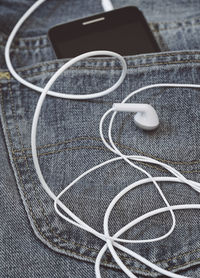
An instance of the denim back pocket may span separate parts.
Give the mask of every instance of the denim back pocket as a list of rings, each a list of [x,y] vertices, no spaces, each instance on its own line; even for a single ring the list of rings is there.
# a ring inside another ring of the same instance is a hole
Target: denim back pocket
[[[128,66],[128,74],[122,85],[114,92],[102,98],[82,101],[64,100],[48,96],[44,103],[39,120],[37,140],[39,160],[42,172],[52,191],[57,194],[67,185],[78,176],[93,166],[115,156],[104,147],[100,139],[98,128],[100,119],[104,112],[110,108],[114,102],[119,102],[132,91],[145,85],[157,83],[199,83],[200,52],[190,52],[176,52],[141,55],[126,58]],[[72,257],[90,262],[94,261],[103,243],[93,236],[67,223],[58,217],[54,211],[53,202],[44,191],[39,182],[34,169],[31,153],[30,140],[32,120],[39,94],[23,86],[11,77],[9,73],[3,72],[1,76],[1,117],[10,157],[22,200],[34,232],[47,246],[56,251]],[[157,130],[149,132],[141,130],[135,126],[133,119],[134,115],[121,113],[117,117],[113,127],[113,139],[125,154],[140,154],[152,157],[173,166],[190,179],[199,180],[200,163],[199,140],[199,122],[200,118],[199,101],[199,89],[171,88],[158,88],[142,92],[131,99],[131,102],[150,103],[156,110],[160,119],[160,125]],[[103,232],[103,218],[105,211],[111,200],[122,188],[145,176],[120,160],[92,173],[80,181],[62,197],[64,203],[76,214],[87,223],[99,231]],[[196,210],[176,212],[177,220],[176,229],[170,237],[160,242],[144,244],[137,244],[130,246],[136,252],[166,269],[175,271],[179,271],[199,263],[200,248],[199,239],[199,212]],[[121,71],[120,65],[113,58],[94,58],[79,63],[68,70],[59,78],[54,87],[59,92],[76,94],[97,92],[110,86],[117,80]],[[153,185],[147,184],[134,190],[121,200],[113,211],[110,223],[111,235],[128,222],[148,211],[165,206]],[[169,213],[164,213],[140,224],[126,233],[124,237],[137,239],[150,238],[164,234],[170,227],[172,223]],[[44,87],[51,76],[65,61],[53,61],[19,69],[20,74],[31,82]],[[199,194],[185,185],[162,182],[161,186],[170,204],[199,203]],[[119,252],[122,259],[133,272],[152,277],[156,277],[156,273],[125,254]],[[141,163],[137,163],[153,175],[158,176],[169,175],[159,167]],[[103,265],[110,267],[117,267],[109,253],[103,259]],[[104,130],[107,134],[107,122]]]

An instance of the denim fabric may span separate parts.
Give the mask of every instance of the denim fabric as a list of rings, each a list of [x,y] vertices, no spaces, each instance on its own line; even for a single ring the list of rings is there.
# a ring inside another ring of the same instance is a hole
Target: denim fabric
[[[32,160],[30,145],[31,124],[39,94],[18,83],[7,71],[3,56],[3,52],[7,36],[18,19],[34,1],[2,0],[0,12],[0,68],[0,114],[2,126],[0,130],[0,151],[1,221],[0,244],[1,256],[0,271],[3,277],[72,277],[94,277],[94,262],[103,242],[91,235],[67,223],[54,213],[53,202],[41,187],[35,172]],[[45,178],[56,195],[68,184],[84,171],[101,162],[113,157],[100,140],[98,129],[99,121],[104,112],[110,108],[113,102],[119,102],[131,91],[145,85],[164,82],[199,83],[200,63],[200,16],[200,4],[199,0],[189,1],[165,1],[159,4],[155,0],[137,1],[121,1],[117,0],[112,3],[117,7],[133,4],[139,7],[145,15],[163,52],[126,57],[128,68],[128,74],[124,82],[114,93],[99,99],[79,101],[72,101],[53,98],[48,96],[42,108],[38,129],[38,149],[40,165]],[[199,89],[159,88],[142,92],[130,101],[149,103],[157,110],[160,120],[160,126],[157,130],[149,132],[138,129],[134,124],[132,114],[119,114],[113,127],[114,139],[123,152],[129,154],[143,154],[165,162],[173,166],[190,179],[200,181],[199,122],[200,118],[199,103]],[[21,76],[33,83],[43,87],[52,75],[67,60],[56,60],[46,36],[48,28],[59,22],[67,21],[102,11],[100,1],[53,1],[46,3],[28,19],[20,31],[12,47],[12,60]],[[110,201],[121,189],[144,176],[144,175],[120,161],[93,172],[75,185],[62,199],[65,204],[83,220],[99,231],[103,232],[103,216]],[[199,235],[199,210],[176,212],[177,224],[174,232],[169,238],[156,243],[129,245],[136,252],[166,269],[193,277],[199,277],[200,246]],[[116,81],[122,69],[114,58],[90,58],[78,63],[65,72],[54,85],[54,89],[60,92],[78,94],[99,91],[108,87]],[[153,185],[149,184],[140,187],[131,192],[119,202],[113,212],[109,227],[112,234],[125,224],[144,213],[164,205]],[[170,228],[171,220],[169,214],[165,213],[145,221],[126,233],[123,237],[139,239],[163,235]],[[162,188],[170,204],[199,203],[199,194],[182,184],[162,183]],[[119,252],[120,256],[129,268],[140,277],[161,277],[157,273],[125,254]],[[103,277],[126,277],[118,268],[108,251],[102,263]],[[167,175],[160,167],[138,163],[153,175]]]

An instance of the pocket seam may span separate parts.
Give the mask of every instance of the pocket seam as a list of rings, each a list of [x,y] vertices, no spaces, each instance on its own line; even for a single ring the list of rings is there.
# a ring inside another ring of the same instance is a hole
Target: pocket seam
[[[22,189],[25,197],[25,199],[28,205],[28,208],[35,226],[42,237],[53,246],[61,250],[67,251],[72,254],[77,255],[83,258],[95,260],[92,256],[87,256],[77,252],[77,253],[71,250],[63,248],[49,240],[41,230],[37,223],[35,216],[32,210],[32,207],[28,198],[27,195],[24,185],[22,181],[22,177],[20,173],[18,165],[15,161],[17,160],[15,159],[14,160],[14,164],[21,182]],[[93,249],[85,245],[70,241],[67,240],[62,238],[54,232],[48,221],[48,224],[46,221],[46,223],[49,227],[51,232],[57,237],[63,241],[69,243],[73,244],[73,245],[86,248],[86,249],[97,253],[100,250]],[[1,88],[1,83],[0,85],[0,91],[1,99],[2,113],[4,117],[6,125],[6,128],[10,145],[13,149],[13,145],[8,127],[8,125],[4,107],[3,94]],[[134,270],[138,270],[151,274],[150,270],[146,270],[141,268],[134,267],[130,267]],[[102,262],[106,265],[111,265],[116,266],[116,265],[104,259]],[[41,207],[42,211],[42,213],[46,220],[46,215],[44,215],[44,208]],[[28,165],[28,161],[26,159],[27,170],[30,171],[30,169]],[[128,257],[122,256],[120,257],[125,260],[129,259]],[[35,186],[33,182],[33,188],[35,192]],[[15,157],[15,155],[12,151],[12,155]],[[40,205],[42,205],[41,204],[40,200],[38,200]],[[12,103],[12,105],[14,109],[14,105]],[[111,257],[109,254],[107,256]],[[16,118],[15,121],[16,123]]]
[[[18,164],[14,162],[15,165],[19,176],[21,181],[21,183],[23,190],[29,209],[31,215],[35,225],[37,227],[38,231],[43,238],[53,246],[61,250],[67,251],[78,256],[89,259],[94,259],[93,257],[80,254],[70,250],[67,250],[54,243],[47,238],[46,237],[40,229],[37,223],[28,198],[27,197],[27,193],[26,193],[24,185],[22,181],[22,177],[19,171]],[[11,138],[10,132],[9,132],[7,120],[4,107],[3,94],[0,86],[1,97],[2,113],[5,119],[7,133],[8,135],[9,142],[12,148],[12,153],[13,157],[15,157],[15,153],[13,151],[13,144]],[[72,242],[64,239],[59,236],[53,231],[51,227],[49,227],[54,235],[59,238],[63,241],[68,242],[75,245],[84,247],[89,250],[97,252],[98,250],[90,248],[87,246]],[[192,250],[190,251],[168,259],[167,262],[169,262],[173,260],[174,259],[182,257],[187,254],[192,254],[192,253],[200,251],[200,248],[196,248],[198,249]],[[14,112],[15,116],[13,115],[15,122],[16,127],[18,130],[18,134],[21,138],[21,135],[19,131],[19,127],[17,126],[16,115],[15,107],[14,107],[12,91],[11,86],[10,87],[10,94],[12,95],[11,100],[12,98],[12,110],[14,109],[13,113]],[[131,269],[139,270],[147,273],[152,274],[152,272],[144,269],[135,267],[131,267]],[[182,266],[191,264],[191,263],[199,260],[196,260],[180,265],[174,267],[177,268]],[[122,259],[127,260],[136,261],[134,260],[124,256],[120,256]],[[113,262],[108,262],[106,259],[103,263],[115,266],[116,265],[111,263]],[[27,169],[30,171],[30,169],[28,165],[28,161],[26,160]],[[46,217],[43,212],[44,208],[42,208],[42,214],[44,215],[45,219]],[[162,262],[157,261],[156,263],[161,263],[167,261],[160,261]],[[48,226],[50,225],[48,220],[48,223],[46,222]],[[33,182],[33,184],[33,189],[35,186]],[[22,146],[23,148],[23,145],[21,141]]]
[[[157,66],[162,65],[180,64],[189,63],[200,63],[200,59],[188,59],[190,60],[177,61],[173,61],[157,62],[149,63],[138,65],[127,65],[128,69],[140,68],[145,67]],[[92,67],[87,66],[81,67],[80,66],[74,67],[73,66],[69,69],[72,70],[95,70],[120,70],[121,68],[116,66],[114,67],[110,67],[104,66],[106,67],[98,67],[90,66]],[[36,69],[38,70],[41,66],[40,64],[39,66],[31,67],[27,69],[23,70],[17,70],[22,73],[26,73],[26,76],[27,78],[34,77],[39,75],[48,73],[55,72],[56,68],[43,71],[40,71],[36,73],[31,73],[31,75],[27,74],[28,69],[29,70]],[[52,64],[54,64],[56,66],[60,65],[61,63],[52,62]],[[170,57],[170,55],[160,55],[161,56]],[[155,57],[160,56],[158,55],[153,55],[150,57]],[[51,64],[45,63],[46,65],[50,65]],[[199,51],[197,54],[199,55],[200,53]],[[94,59],[93,62],[95,62]]]
[[[107,149],[103,147],[93,146],[80,146],[78,147],[64,148],[60,150],[57,150],[46,153],[40,154],[38,154],[39,158],[41,156],[45,156],[53,154],[55,154],[70,150],[90,149],[104,150],[107,151]],[[166,173],[168,173],[168,171],[164,169],[160,168],[157,166],[148,164],[148,163],[143,162],[139,161],[138,164],[141,164],[150,168],[152,168],[160,171]],[[200,169],[197,169],[188,171],[184,170],[178,170],[182,173],[199,173],[200,171]],[[23,156],[15,157],[12,159],[19,160],[17,159],[22,159],[27,160],[25,159],[30,158],[33,156],[31,155],[25,155]],[[161,161],[163,161],[160,159],[156,159]],[[186,166],[188,165],[186,164],[185,164]],[[188,164],[189,166],[189,163]]]
[[[186,162],[179,161],[165,160],[157,157],[150,154],[148,154],[138,150],[135,148],[120,144],[116,142],[115,143],[116,145],[124,149],[125,149],[137,152],[138,153],[158,160],[162,162],[167,163],[179,165],[186,165],[186,166],[200,163],[200,160],[195,160],[190,162],[184,161]],[[61,145],[64,144],[70,143],[75,141],[88,140],[93,140],[101,142],[101,139],[96,137],[91,137],[87,136],[89,137],[76,137],[69,140],[64,141],[56,143],[49,144],[37,147],[37,149],[43,149]],[[38,154],[38,156],[43,156],[56,153],[67,150],[71,150],[79,148],[79,147],[73,147],[69,148],[65,148],[58,150],[46,152]],[[30,148],[25,148],[21,149],[15,149],[13,150],[14,154],[19,153],[24,153],[24,151],[29,151],[32,149]],[[108,150],[106,149],[107,148],[94,146],[90,148],[95,148],[104,150]],[[25,157],[20,155],[17,158],[15,155],[15,158],[23,159]],[[81,148],[85,147],[88,148],[91,146],[80,146],[80,149]],[[26,157],[32,157],[32,155],[27,154]]]

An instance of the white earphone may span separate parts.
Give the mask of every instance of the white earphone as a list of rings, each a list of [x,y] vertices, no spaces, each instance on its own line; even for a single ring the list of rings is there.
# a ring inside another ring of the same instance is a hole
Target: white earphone
[[[137,112],[134,118],[134,121],[137,126],[145,130],[153,130],[157,128],[159,124],[159,121],[158,116],[155,110],[151,105],[147,104],[142,104],[118,103],[114,103],[113,105],[113,109],[114,111],[127,112]]]
[[[120,244],[119,242],[126,243],[142,243],[159,241],[168,237],[173,231],[176,224],[174,210],[193,209],[200,209],[200,204],[187,204],[174,206],[170,206],[158,184],[159,181],[178,182],[185,183],[195,190],[200,193],[200,183],[186,179],[182,174],[172,167],[166,164],[151,158],[143,156],[125,155],[117,148],[112,139],[112,127],[115,117],[118,112],[132,112],[136,113],[134,120],[136,125],[140,128],[147,130],[152,130],[158,127],[159,123],[158,115],[153,107],[149,104],[138,104],[126,103],[132,96],[140,92],[151,88],[162,87],[179,87],[200,88],[199,84],[173,84],[169,83],[148,85],[132,92],[120,103],[114,103],[112,107],[103,115],[100,121],[99,128],[100,134],[102,141],[107,148],[117,156],[91,168],[78,177],[56,196],[49,188],[42,174],[39,164],[37,153],[36,143],[37,125],[42,105],[47,94],[55,97],[67,99],[90,99],[104,96],[112,92],[120,86],[126,76],[127,70],[126,62],[122,56],[116,53],[109,51],[94,51],[82,54],[72,59],[66,63],[56,72],[55,72],[43,89],[21,78],[13,68],[10,58],[10,47],[17,32],[26,19],[46,0],[38,0],[28,10],[17,23],[13,29],[7,41],[5,49],[5,59],[9,70],[15,79],[25,86],[31,89],[41,93],[35,111],[32,124],[31,141],[32,153],[35,169],[41,184],[44,189],[53,200],[55,209],[59,216],[74,225],[91,233],[106,242],[96,258],[95,269],[96,277],[101,278],[100,267],[100,263],[103,255],[108,248],[119,267],[131,278],[137,278],[124,264],[116,253],[115,248],[124,252],[162,274],[172,278],[181,278],[186,277],[163,269],[152,263],[138,254]],[[104,217],[104,233],[100,233],[81,220],[61,202],[60,197],[86,175],[110,163],[115,163],[122,159],[133,167],[144,173],[148,178],[141,180],[135,182],[124,189],[113,199],[108,207]],[[118,81],[110,88],[99,93],[82,95],[74,95],[64,94],[57,92],[50,91],[51,87],[58,77],[67,69],[76,62],[97,55],[102,55],[115,57],[119,60],[122,66],[122,72]],[[111,212],[115,205],[120,199],[124,195],[136,187],[151,182],[154,184],[165,203],[166,207],[151,211],[143,215],[129,223],[116,233],[112,237],[109,232],[109,220]],[[172,217],[172,225],[169,231],[165,234],[157,238],[142,240],[127,240],[119,237],[126,231],[138,223],[154,215],[165,212],[169,211]],[[153,177],[144,169],[136,165],[133,161],[145,162],[160,165],[176,177]],[[108,130],[109,144],[105,139],[103,133],[103,124],[106,117],[112,114]],[[101,0],[105,11],[113,9],[111,2],[107,0]],[[65,212],[65,216],[59,209],[59,206]]]

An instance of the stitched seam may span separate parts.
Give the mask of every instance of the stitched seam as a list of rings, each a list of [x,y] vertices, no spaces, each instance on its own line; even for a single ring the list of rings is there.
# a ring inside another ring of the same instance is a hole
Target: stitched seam
[[[48,239],[45,235],[40,229],[35,219],[35,217],[31,208],[31,205],[28,199],[26,199],[30,209],[30,213],[34,222],[34,223],[38,230],[41,236],[48,242],[53,246],[61,250],[63,250],[66,252],[68,252],[77,256],[95,261],[95,259],[91,256],[87,256],[82,254],[78,252],[73,251],[59,246],[60,245],[57,245]],[[62,238],[58,235],[51,229],[53,235],[55,235],[55,236],[63,241],[79,247],[84,247],[84,248],[93,252],[98,253],[99,251],[99,250],[91,248],[85,245],[70,241],[67,240]],[[151,271],[136,267],[131,267],[132,270],[137,270],[145,272],[151,274]],[[116,268],[116,264],[114,264],[111,262],[109,262],[105,259],[101,262],[108,266],[111,265]],[[16,162],[16,168],[22,184],[24,190],[24,185],[23,186],[22,179],[22,178],[18,167]],[[120,256],[119,257],[125,261],[129,260],[131,259],[122,255]],[[111,257],[110,253],[106,255],[109,257]],[[24,191],[24,195],[27,196],[25,191]],[[132,259],[130,260],[134,262],[134,259]]]
[[[8,72],[0,72],[0,79],[8,79],[9,81],[10,77],[10,73]]]
[[[179,266],[182,266],[180,267],[185,266],[191,264],[195,262],[199,262],[200,261],[200,257],[199,259],[193,260],[188,263],[185,263]],[[170,270],[176,269],[179,267],[175,266],[169,269]]]
[[[160,33],[158,32],[162,31],[175,30],[175,29],[187,27],[195,27],[200,25],[200,23],[190,23],[192,24],[188,23],[182,23],[184,24],[179,23],[177,23],[181,25],[179,25],[167,28],[159,28],[159,25],[158,27],[158,31],[157,29],[153,29],[157,27],[153,26],[151,28],[153,31],[154,32]],[[161,24],[163,24],[162,22]]]
[[[198,248],[196,249],[191,251],[187,251],[187,252],[180,254],[182,255],[177,255],[176,257],[172,258],[174,261],[174,259],[178,259],[182,257],[183,256],[187,255],[191,255],[192,254],[200,251],[200,248]],[[171,259],[169,259],[165,260],[159,261],[159,263],[166,263],[170,261]]]
[[[66,251],[77,256],[77,255],[83,258],[92,259],[94,260],[94,258],[92,257],[80,254],[68,249],[66,249],[57,245],[50,241],[40,229],[36,221],[35,216],[32,209],[31,204],[29,201],[23,182],[23,180],[18,167],[18,164],[14,162],[19,177],[21,182],[23,192],[32,218],[35,225],[36,228],[37,226],[38,231],[43,238],[53,246],[54,246],[59,249],[62,250]],[[13,145],[7,123],[6,116],[4,109],[4,104],[2,92],[0,86],[2,111],[6,124],[6,129],[9,135],[8,138],[11,145],[12,147]],[[76,243],[70,241],[64,240],[65,241],[69,243],[73,244],[77,246],[84,247],[88,250],[90,250],[97,253],[99,250],[94,249],[87,247],[87,246]],[[146,270],[140,268],[132,267],[132,269],[143,271],[148,273],[152,273],[150,271]],[[109,266],[109,264],[116,266],[116,265],[111,262],[110,264],[107,260],[104,260],[103,263]],[[51,230],[54,235],[55,235],[62,240],[63,240],[58,234],[57,236],[53,230]],[[127,260],[128,258],[129,257],[121,256],[122,259]],[[13,155],[14,157],[14,153],[12,153]],[[134,261],[133,259],[130,260]],[[109,255],[108,255],[109,257],[111,256]],[[30,170],[28,167],[27,168]]]
[[[39,198],[37,197],[37,200],[40,206],[42,213],[44,216],[46,221],[45,221],[47,225],[50,229],[53,234],[57,237],[65,242],[74,244],[76,246],[82,247],[82,246],[86,247],[85,246],[77,243],[72,243],[72,242],[62,238],[54,232],[48,220],[48,218],[46,214],[43,206]],[[22,139],[21,141],[21,136],[18,125],[17,126],[16,113],[13,101],[13,96],[10,85],[9,88],[11,99],[11,104],[12,108],[13,116],[15,120],[15,126],[23,149]],[[37,195],[36,186],[32,178],[32,177],[31,173],[29,176],[31,181],[32,181],[33,188],[36,194]],[[30,174],[30,169],[27,158],[28,157],[24,156],[25,163]],[[93,249],[91,248],[90,250],[88,247],[89,250],[97,252],[99,250]],[[25,187],[24,190],[25,192]]]
[[[176,61],[162,62],[154,62],[147,64],[143,64],[131,66],[128,65],[128,69],[138,68],[155,66],[160,65],[167,65],[176,64],[191,63],[199,63],[200,61],[200,59],[197,59],[193,60]],[[97,67],[93,66],[89,67],[88,66],[82,67],[76,66],[78,67],[71,67],[70,70],[108,70],[120,70],[121,68],[116,66],[114,67]],[[29,69],[21,71],[22,73],[26,73],[26,76],[27,78],[37,76],[43,74],[54,72],[56,71],[56,68],[43,71],[41,71],[37,73],[31,73],[31,75],[29,75],[28,76],[27,71],[34,68],[29,68]],[[39,67],[35,69],[38,69],[42,66]]]
[[[142,162],[138,162],[141,164],[148,167],[158,170],[164,173],[170,173],[168,171],[162,168],[160,168],[156,166],[147,164],[148,163]],[[179,170],[180,173],[199,173],[200,171],[200,170],[196,169],[198,170],[185,171],[187,170]]]
[[[39,199],[37,197],[37,200],[42,210],[42,214],[43,214],[46,220],[47,221],[45,221],[53,235],[65,242],[72,244],[79,247],[84,247],[93,252],[98,252],[98,250],[93,248],[90,248],[82,244],[76,243],[77,242],[72,242],[62,238],[54,232],[50,224],[46,215],[45,216],[45,211]],[[21,142],[21,136],[18,125],[16,123],[17,123],[16,118],[16,113],[13,101],[13,97],[11,87],[9,88],[11,97],[11,103],[13,114],[15,121],[15,125],[17,130],[18,136],[20,137],[20,141],[23,148],[22,140]],[[31,209],[32,214],[32,218],[34,217],[34,220],[35,218],[32,209],[30,202],[26,196],[26,200],[29,205]],[[34,191],[37,193],[36,191],[36,187],[34,183],[31,175],[30,174],[30,179],[32,182]],[[28,170],[30,173],[30,170],[26,156],[25,157],[25,162]],[[73,254],[79,255],[79,253],[77,253],[71,250],[67,250],[63,248],[63,250],[71,252]],[[18,174],[20,176],[21,184],[22,182],[22,177],[18,169]],[[41,235],[41,231],[37,223],[35,219],[35,221],[33,222],[36,224],[37,224],[36,227],[39,228]],[[25,197],[26,195],[27,197],[26,191],[24,186],[23,185]],[[46,237],[46,236],[45,236],[46,240],[50,243],[53,243],[48,239]],[[84,258],[94,258],[87,256],[83,255]],[[123,259],[127,260],[129,258],[122,256]],[[146,272],[150,273],[152,273],[147,270],[145,270]],[[55,246],[57,247],[58,246],[54,244],[54,246]],[[16,167],[18,168],[18,166]],[[139,271],[139,268],[138,269]]]
[[[39,232],[42,236],[45,239],[51,244],[57,248],[62,250],[70,252],[72,254],[79,255],[84,258],[93,259],[95,258],[87,256],[75,252],[61,247],[58,244],[58,246],[52,242],[47,238],[46,237],[41,231],[39,227],[35,221],[34,221],[36,228],[37,226],[37,228]],[[174,259],[180,258],[187,254],[191,254],[200,251],[200,248],[198,248],[198,249],[184,253],[173,258],[163,261],[158,261],[155,263],[159,263],[168,262]],[[199,261],[200,259],[197,259],[181,265],[175,266],[171,268],[168,268],[168,270],[170,270],[181,267],[181,266],[185,266],[190,264],[196,261]],[[131,269],[136,270],[142,271],[148,273],[152,274],[151,273],[150,271],[142,269],[142,268],[131,267]],[[131,259],[124,256],[120,256],[121,258],[125,260],[125,261],[129,259],[129,260]],[[22,184],[22,179],[17,166],[17,171],[20,178]],[[109,265],[108,261],[106,260],[102,261],[105,265]],[[31,209],[31,215],[33,219],[33,220],[35,220],[33,215]],[[116,266],[111,262],[110,264],[114,266]],[[95,252],[97,252],[99,251],[94,249]],[[106,255],[110,257],[110,255],[108,254]],[[88,247],[83,245],[83,247]],[[89,250],[91,249],[89,248],[88,248]],[[133,259],[130,260],[133,261]],[[26,193],[25,194],[26,196]],[[29,204],[29,201],[28,202]],[[31,208],[31,205],[30,206]]]
[[[182,23],[187,24],[187,21],[189,25],[189,21],[195,20],[193,21],[195,21],[200,19],[200,16],[195,16],[197,17],[194,17],[190,19],[186,19],[182,21],[173,21],[159,22],[149,22],[149,24],[157,25],[160,24],[171,24],[169,23],[176,24],[184,24]],[[191,25],[194,23],[190,23]],[[194,24],[196,24],[195,22]]]
[[[64,148],[60,150],[53,151],[41,154],[38,154],[38,156],[46,156],[46,155],[59,153],[63,151],[70,150],[76,150],[85,149],[83,148],[88,149],[92,149],[103,150],[107,150],[106,148],[98,146],[80,146],[78,147],[74,147]],[[24,159],[26,157],[30,158],[31,157],[32,157],[31,153],[30,155],[23,156],[19,156],[19,157],[15,159]]]
[[[171,57],[179,55],[200,55],[200,51],[194,51],[194,52],[189,51],[179,52],[180,51],[173,53],[157,53],[152,55],[150,54],[144,55],[134,56],[136,57],[131,56],[126,59],[133,61],[140,59],[146,58],[163,57]],[[45,62],[45,66],[46,65],[52,65],[59,66],[61,63],[61,61],[59,62],[55,60],[53,61]],[[98,58],[100,59],[91,58],[91,61],[94,62],[105,62],[105,59]],[[42,64],[33,66],[28,68],[29,71],[31,69],[37,69],[44,65],[42,62]],[[20,69],[17,71],[21,72],[25,72],[27,71],[27,69]],[[78,68],[78,66],[72,66],[71,69],[74,68]],[[65,60],[63,60],[63,63],[67,61]],[[111,58],[110,60],[112,61]]]
[[[33,214],[32,208],[27,195],[25,190],[24,185],[22,181],[22,177],[19,171],[19,169],[17,163],[15,163],[16,169],[21,182],[22,188],[25,198],[26,201],[28,205],[29,211],[30,213],[35,226],[42,237],[48,242],[52,245],[59,249],[63,250],[75,255],[80,255],[75,252],[71,250],[66,249],[57,245],[50,241],[40,229],[40,228],[37,223],[35,219],[34,212]],[[89,259],[94,259],[91,257],[80,254],[81,257]],[[98,251],[93,250],[96,252]]]
[[[138,150],[131,147],[122,145],[117,143],[117,145],[121,147],[122,148],[124,148],[135,151],[136,152],[145,156],[148,156],[155,159],[165,163],[177,164],[182,165],[186,165],[186,166],[200,163],[200,160],[197,160],[189,162],[174,161],[162,159],[157,157],[150,154],[148,154],[144,152]]]
[[[39,232],[50,244],[51,242],[53,246],[55,244],[45,237],[45,236],[41,230],[40,229],[35,219],[35,217],[33,213],[31,205],[28,198],[27,197],[27,193],[26,193],[22,179],[22,177],[19,171],[19,169],[17,163],[14,162],[18,174],[21,182],[23,192],[25,196],[26,201],[27,201],[30,212],[31,215],[35,225],[38,229]],[[4,104],[2,92],[0,87],[1,94],[1,98],[2,112],[5,119],[6,124],[6,128],[8,136],[8,137],[11,147],[13,147],[13,144],[11,138],[10,132],[8,128],[7,120],[6,119],[6,115],[4,109]],[[70,250],[66,250],[65,248],[61,248],[61,246],[60,249],[62,249],[66,251],[69,251],[73,253],[74,252]],[[92,251],[98,252],[97,251],[99,250],[92,249]],[[86,247],[88,246],[81,245],[81,247]],[[60,246],[55,245],[58,249],[59,247]],[[14,153],[12,151],[12,153],[14,157]],[[74,253],[74,254],[78,255],[75,252]],[[13,160],[16,161],[16,159]],[[80,256],[82,256],[81,253]],[[89,256],[88,258],[90,258]]]
[[[32,51],[30,50],[35,50],[39,49],[38,50],[48,47],[50,47],[50,44],[45,44],[47,45],[43,45],[33,46],[33,47],[26,45],[28,46],[17,46],[19,45],[13,46],[12,45],[11,50],[16,50],[16,47],[18,51],[25,50]]]
[[[69,250],[66,250],[66,249],[56,245],[47,238],[46,237],[42,232],[35,221],[35,217],[33,213],[30,205],[29,207],[31,215],[35,225],[38,229],[38,230],[42,237],[48,241],[49,243],[57,248],[62,250],[71,252],[73,254],[78,255],[85,258],[94,259],[91,257],[85,256],[81,254],[78,253],[78,254],[73,251]],[[1,89],[1,87],[0,85],[1,98],[2,112],[5,120],[8,137],[11,146],[13,149],[13,144],[11,138],[10,139],[10,134],[7,123],[6,116],[4,109],[4,104],[3,97]],[[157,261],[156,263],[168,262],[169,261],[174,259],[179,258],[187,254],[192,254],[192,253],[200,251],[200,248],[198,248],[198,249],[187,252],[172,258],[167,260],[168,261]],[[16,166],[17,171],[20,179],[21,180],[21,184],[24,190],[24,184],[23,184],[21,175],[19,172],[18,168],[17,163],[14,163]],[[188,265],[196,261],[200,261],[199,260],[196,260],[189,262],[182,265],[176,266],[174,268],[176,267],[177,268],[184,265]],[[150,271],[138,268],[135,268],[135,269],[151,273]],[[127,259],[129,258],[125,257],[121,256],[121,258]],[[108,263],[106,260],[104,262],[105,264]],[[23,189],[25,196],[26,194],[26,193]],[[28,203],[30,202],[28,201],[30,200],[26,199]],[[87,246],[84,247],[88,248]],[[12,153],[13,155],[15,154],[13,153]],[[133,270],[133,267],[132,268]]]
[[[11,138],[10,131],[9,131],[7,122],[5,113],[4,108],[3,101],[4,103],[3,99],[3,95],[1,87],[1,83],[0,86],[0,91],[1,101],[2,113],[5,119],[6,123],[5,129],[6,129],[8,137],[8,139],[10,143],[11,149],[11,153],[13,150],[13,144]]]
[[[89,139],[100,141],[100,138],[90,137],[86,137],[87,136],[83,137],[76,137],[72,139],[71,139],[61,142],[50,144],[45,145],[41,146],[38,146],[37,149],[41,149],[50,147],[55,146],[57,146],[68,143],[75,141],[83,140],[86,139],[86,140]],[[21,150],[17,149],[15,149],[14,152],[21,152]],[[25,148],[22,150],[31,150],[31,148]]]
[[[22,181],[22,177],[19,171],[19,169],[17,163],[15,163],[18,174],[20,178],[21,183],[23,187],[23,191],[26,199],[27,205],[28,203],[30,213],[35,225],[39,232],[42,237],[48,242],[52,245],[59,249],[63,250],[75,255],[79,255],[84,258],[93,259],[92,257],[87,256],[80,254],[68,249],[61,247],[60,246],[55,244],[46,237],[44,233],[40,230],[40,228],[37,223],[35,219],[35,216],[32,210],[31,204],[28,199],[28,197],[25,190],[24,185]],[[59,235],[55,234],[53,230],[51,230],[53,234],[54,235],[60,239],[65,242],[70,243],[76,246],[81,247],[85,247],[89,250],[91,250],[87,247],[88,246],[80,245],[77,243],[72,242],[68,241],[67,240],[60,237]],[[92,249],[91,251],[96,252],[97,254],[98,250]],[[44,214],[45,218],[47,217]],[[43,214],[43,209],[42,212]]]
[[[10,94],[11,104],[13,117],[15,121],[15,125],[20,143],[22,147],[22,152],[23,154],[24,152],[23,149],[24,147],[22,141],[22,137],[20,132],[19,127],[17,123],[16,111],[15,110],[13,96],[12,90],[9,81],[8,86]],[[37,200],[41,209],[42,213],[45,218],[45,221],[47,225],[51,228],[49,224],[49,222],[43,206],[43,205],[38,197],[37,198]],[[29,176],[30,178],[31,183],[32,181],[33,188],[36,194],[37,195],[36,186],[32,178],[32,177],[31,173]],[[25,166],[26,165],[29,172],[30,174],[30,170],[27,158],[24,154],[23,160],[24,158],[25,162]],[[52,232],[54,231],[52,230],[51,230]],[[24,190],[25,192],[25,187]]]
[[[48,152],[49,153],[38,154],[38,156],[46,156],[48,155],[60,153],[64,151],[73,150],[91,149],[103,150],[107,151],[107,149],[103,147],[93,146],[78,146],[80,147],[76,147],[62,148],[64,149]],[[152,165],[144,162],[138,161],[137,163],[160,171],[164,173],[168,173],[168,171],[164,169],[157,166]],[[200,171],[200,170],[196,169],[198,170],[192,170],[188,171],[184,170],[180,170],[181,173],[199,173]],[[17,157],[13,158],[16,160],[20,159],[24,159],[32,157],[31,153],[30,155],[24,156],[20,156],[16,158]]]
[[[179,161],[175,161],[165,160],[161,159],[149,154],[143,152],[131,147],[119,144],[120,143],[114,143],[117,145],[122,148],[129,150],[134,151],[138,153],[158,160],[162,162],[174,164],[187,165],[185,166],[189,165],[198,164],[200,161],[183,162]],[[37,149],[41,149],[50,147],[57,146],[68,143],[76,141],[87,140],[93,140],[101,142],[101,140],[100,138],[90,137],[75,137],[75,138],[61,142],[56,143],[52,144],[48,144],[43,146],[38,147]],[[40,156],[47,155],[53,153],[51,154],[64,150],[72,149],[70,148],[63,148],[65,149],[48,152],[37,155]],[[16,149],[13,150],[14,153],[19,152],[21,152],[22,150]],[[31,150],[31,148],[24,148],[23,147],[23,151],[26,151]],[[27,157],[31,157],[33,155],[27,155]],[[23,156],[20,156],[16,158],[23,158]],[[108,150],[107,149],[102,147],[102,149]],[[76,148],[75,146],[74,148]],[[94,147],[95,149],[95,146]]]

